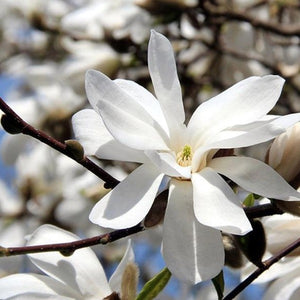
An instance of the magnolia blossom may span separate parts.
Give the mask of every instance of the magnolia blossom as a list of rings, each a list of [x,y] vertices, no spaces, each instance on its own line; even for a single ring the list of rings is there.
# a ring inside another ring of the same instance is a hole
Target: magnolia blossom
[[[181,90],[176,70],[176,66],[171,44],[162,34],[152,31],[148,51],[148,65],[157,100],[149,91],[131,81],[118,79],[113,81],[100,72],[89,70],[86,76],[86,90],[89,101],[93,109],[82,110],[73,116],[73,125],[76,136],[84,146],[87,155],[95,155],[99,158],[138,162],[143,163],[115,188],[95,205],[90,215],[90,220],[101,226],[117,229],[133,226],[142,221],[150,209],[163,179],[166,175],[169,179],[169,193],[163,228],[163,254],[166,264],[172,273],[180,279],[191,283],[195,283],[217,276],[224,264],[224,252],[220,230],[233,234],[243,235],[252,229],[238,198],[227,183],[219,174],[226,176],[246,190],[263,196],[290,201],[300,199],[300,195],[278,174],[269,166],[253,158],[220,155],[222,151],[217,150],[249,146],[272,139],[300,119],[300,113],[281,117],[266,115],[274,106],[280,95],[284,80],[278,76],[251,77],[236,84],[219,95],[200,105],[186,126]]]
[[[150,15],[145,11],[136,5],[134,0],[117,0],[113,1],[109,0],[103,0],[99,1],[93,1],[82,7],[66,15],[62,20],[62,29],[73,34],[77,37],[81,38],[100,39],[104,38],[105,34],[109,33],[116,39],[121,39],[129,36],[134,42],[139,43],[143,42],[148,35],[151,21]]]
[[[273,283],[270,286],[267,290],[263,298],[263,300],[296,300],[300,298],[300,265],[298,265],[298,268],[284,276],[282,276]]]
[[[126,252],[118,267],[113,274],[108,282],[104,272],[103,268],[94,252],[89,248],[85,248],[78,250],[68,258],[59,253],[53,252],[33,254],[28,255],[33,263],[48,276],[35,274],[14,274],[0,279],[0,299],[78,299],[82,300],[86,299],[91,300],[102,299],[112,294],[113,291],[120,292],[121,288],[122,275],[127,266],[134,261],[134,254],[129,242]],[[75,241],[80,238],[71,233],[51,225],[43,225],[34,232],[28,240],[27,245],[34,245]]]

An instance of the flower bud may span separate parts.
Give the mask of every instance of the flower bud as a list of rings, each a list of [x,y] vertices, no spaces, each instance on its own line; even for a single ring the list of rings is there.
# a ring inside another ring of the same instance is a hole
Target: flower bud
[[[268,164],[280,174],[286,181],[291,182],[300,172],[300,157],[299,153],[300,143],[300,121],[293,126],[289,128],[286,132],[278,136],[271,145],[266,158],[266,163]]]
[[[232,268],[239,268],[243,266],[243,257],[241,251],[235,238],[231,235],[223,233],[222,236],[225,253],[225,265],[226,265]]]
[[[250,262],[251,262],[257,266],[260,267],[262,263],[262,258],[266,249],[266,240],[264,228],[260,221],[258,220],[250,220],[253,230],[247,234],[243,236],[239,237],[237,237],[237,241],[243,252]]]
[[[144,226],[150,228],[148,227],[152,227],[161,223],[164,217],[167,204],[168,194],[168,189],[157,196],[150,210],[146,216],[144,222]]]
[[[76,161],[81,161],[84,157],[84,150],[82,146],[78,141],[74,140],[67,140],[65,141],[66,147],[66,149]]]
[[[12,134],[18,134],[22,133],[23,127],[23,125],[19,122],[13,118],[5,114],[4,113],[1,117],[1,124],[4,130],[9,133]]]
[[[299,153],[300,145],[300,122],[289,128],[286,132],[278,136],[271,145],[266,158],[266,162],[272,167],[287,181],[295,188],[298,189],[300,184],[299,180],[300,174],[300,151]],[[289,201],[273,200],[273,203],[281,210],[295,215],[300,216],[300,201]]]
[[[139,271],[137,265],[131,262],[126,265],[122,278],[121,287],[121,299],[124,300],[133,300],[136,298],[136,294],[138,282]]]

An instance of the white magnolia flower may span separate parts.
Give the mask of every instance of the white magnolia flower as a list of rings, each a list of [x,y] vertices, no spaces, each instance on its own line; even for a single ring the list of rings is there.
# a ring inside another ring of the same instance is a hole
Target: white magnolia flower
[[[273,283],[269,287],[264,295],[263,300],[296,300],[300,298],[300,265],[298,265],[298,268],[288,274],[284,276],[282,276]]]
[[[57,300],[68,299],[74,299],[81,300],[85,299],[92,300],[101,299],[112,294],[113,291],[120,292],[122,275],[129,262],[134,262],[134,254],[129,242],[126,252],[118,267],[113,274],[108,282],[102,266],[94,252],[89,248],[84,248],[76,251],[73,255],[66,257],[59,253],[53,252],[33,254],[28,255],[33,263],[48,276],[35,274],[14,274],[0,279],[0,299],[53,299]],[[71,233],[51,225],[43,225],[34,232],[29,239],[27,245],[47,244],[74,241],[80,238]]]
[[[121,39],[129,36],[134,42],[139,43],[143,42],[148,35],[151,21],[150,15],[145,11],[136,5],[133,0],[117,0],[113,1],[109,0],[103,0],[99,1],[94,1],[85,6],[73,11],[65,16],[62,20],[62,29],[73,34],[77,37],[81,38],[102,39],[106,33],[110,33],[115,39]]]
[[[250,231],[251,227],[238,198],[219,173],[229,178],[246,190],[268,197],[286,200],[298,200],[300,194],[288,185],[272,168],[261,162],[252,158],[230,156],[222,157],[215,156],[219,149],[249,146],[272,139],[300,119],[300,114],[285,116],[266,116],[278,100],[284,80],[278,76],[251,77],[238,83],[224,92],[199,106],[186,126],[180,86],[171,45],[165,37],[152,30],[148,52],[148,64],[157,99],[148,91],[134,82],[126,80],[111,80],[101,73],[91,70],[86,74],[86,89],[88,98],[94,110],[88,109],[78,112],[73,118],[73,125],[76,136],[83,145],[87,155],[95,155],[100,158],[139,162],[143,163],[114,189],[97,203],[90,214],[90,220],[98,225],[117,229],[133,226],[142,221],[150,209],[162,181],[166,175],[170,178],[168,203],[164,219],[163,234],[163,256],[170,271],[180,279],[194,283],[211,278],[219,273],[224,263],[224,253],[220,231],[241,235]]]

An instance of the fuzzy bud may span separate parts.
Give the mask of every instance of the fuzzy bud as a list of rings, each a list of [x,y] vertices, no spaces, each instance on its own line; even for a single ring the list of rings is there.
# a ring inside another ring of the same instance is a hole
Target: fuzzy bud
[[[251,223],[253,230],[247,234],[243,236],[239,237],[237,237],[237,241],[241,249],[250,262],[251,262],[257,266],[260,267],[262,263],[262,258],[266,249],[266,241],[265,232],[263,226],[259,220],[252,220]]]
[[[5,114],[4,113],[1,117],[1,124],[4,130],[9,133],[12,134],[18,134],[22,133],[23,127],[23,125],[19,122],[13,118]]]
[[[136,293],[137,289],[139,272],[138,268],[136,264],[132,262],[129,262],[126,267],[123,273],[121,285],[121,299],[124,300],[134,300],[136,297]]]
[[[296,189],[298,189],[300,184],[300,151],[299,153],[300,145],[300,122],[298,122],[284,133],[278,136],[271,145],[266,157],[266,162],[273,168],[287,181]],[[285,212],[290,213],[297,216],[300,216],[300,201],[289,201],[273,200],[273,203],[280,209]]]
[[[144,226],[149,228],[154,226],[160,224],[164,218],[166,208],[167,204],[168,194],[168,189],[157,196],[150,210],[146,216],[144,222]]]
[[[278,136],[271,145],[266,158],[266,163],[270,165],[274,169],[288,182],[291,182],[300,172],[300,157],[299,153],[300,145],[300,121],[294,125],[295,126],[290,127],[287,131]]]
[[[74,140],[67,140],[65,141],[66,147],[66,149],[76,161],[81,161],[84,157],[84,150],[82,146],[78,141]]]
[[[239,268],[243,266],[243,258],[242,253],[234,236],[227,234],[222,233],[222,236],[225,253],[225,265],[226,265],[232,268]]]

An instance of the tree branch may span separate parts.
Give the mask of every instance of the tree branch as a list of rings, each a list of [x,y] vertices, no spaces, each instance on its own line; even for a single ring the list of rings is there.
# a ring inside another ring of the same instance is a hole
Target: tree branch
[[[27,123],[8,106],[2,98],[0,98],[0,109],[6,114],[0,118],[7,117],[6,121],[11,128],[16,131],[13,133],[21,133],[25,135],[28,135],[38,140],[65,155],[74,160],[93,173],[105,182],[105,188],[113,188],[120,182],[108,173],[100,167],[85,156],[77,157],[69,148],[66,143],[62,143],[52,137],[41,131],[36,129],[32,126]],[[5,127],[4,129],[9,132]]]
[[[226,296],[222,299],[225,300],[231,300],[235,297],[249,285],[260,275],[265,271],[269,269],[273,264],[277,262],[282,258],[287,255],[300,246],[300,238],[279,252],[277,254],[266,260],[262,263],[262,266],[257,269],[249,276],[235,288]]]
[[[17,247],[0,247],[0,257],[3,257],[19,255],[34,253],[49,252],[59,251],[62,255],[66,256],[70,256],[78,249],[92,246],[101,244],[104,245],[136,233],[143,231],[145,228],[140,224],[133,227],[125,229],[117,230],[102,235],[84,239],[72,242],[64,243],[50,244],[29,246]]]
[[[267,203],[269,204],[265,204],[249,207],[244,208],[244,210],[248,218],[253,219],[253,218],[257,218],[274,215],[275,214],[283,214],[284,212],[280,209],[275,206],[271,203]]]
[[[245,13],[238,11],[228,10],[218,6],[212,4],[207,1],[205,1],[202,6],[203,12],[210,17],[221,17],[225,18],[230,21],[234,20],[239,21],[246,22],[250,24],[255,28],[263,29],[263,30],[281,35],[288,36],[300,36],[300,26],[292,24],[287,24],[287,25],[275,23],[267,22],[260,20]]]

